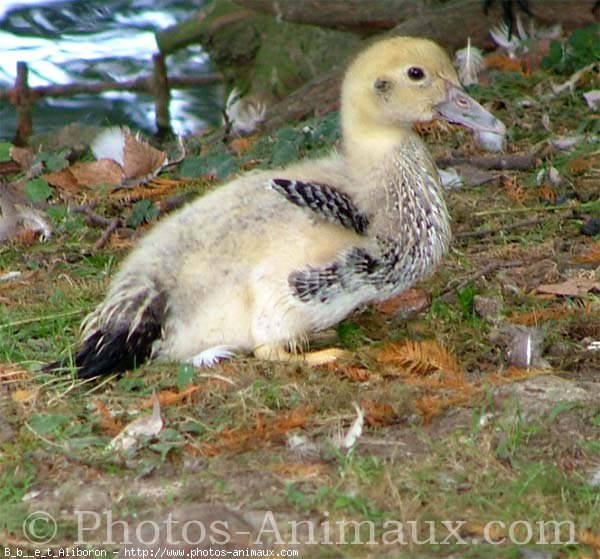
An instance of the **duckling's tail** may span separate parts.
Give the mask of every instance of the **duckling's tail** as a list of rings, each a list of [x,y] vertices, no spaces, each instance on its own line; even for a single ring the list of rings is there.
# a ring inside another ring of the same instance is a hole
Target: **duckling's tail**
[[[82,345],[72,358],[79,378],[89,378],[124,371],[138,366],[152,356],[153,342],[161,337],[166,308],[164,295],[149,278],[145,284],[138,278],[131,277],[115,283],[105,301],[84,320],[82,327]],[[54,369],[66,365],[67,362],[48,364],[45,369]]]

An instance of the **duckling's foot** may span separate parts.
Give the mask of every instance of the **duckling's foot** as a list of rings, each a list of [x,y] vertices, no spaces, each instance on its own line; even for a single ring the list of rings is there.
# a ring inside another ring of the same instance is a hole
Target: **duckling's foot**
[[[226,359],[230,359],[236,356],[236,355],[231,346],[223,345],[208,348],[188,360],[194,367],[201,368],[208,368],[213,366]]]
[[[283,345],[262,345],[254,349],[254,355],[259,359],[292,363],[297,363],[306,364],[314,366],[333,362],[339,359],[351,357],[350,352],[335,348],[297,354],[289,352]]]

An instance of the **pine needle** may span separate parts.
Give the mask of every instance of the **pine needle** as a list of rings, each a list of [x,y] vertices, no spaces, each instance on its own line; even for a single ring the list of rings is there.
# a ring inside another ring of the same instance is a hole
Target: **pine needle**
[[[465,376],[456,358],[444,347],[439,344],[434,340],[426,340],[418,342],[409,340],[402,345],[390,344],[384,347],[379,353],[377,357],[378,361],[385,363],[391,363],[399,365],[412,375],[424,375],[436,371],[440,371],[454,374],[458,377]]]
[[[256,418],[256,424],[252,427],[242,427],[235,429],[225,429],[219,434],[218,439],[215,443],[206,443],[202,445],[203,453],[209,456],[214,456],[219,454],[224,450],[240,452],[261,441],[268,441],[277,438],[286,433],[293,428],[304,427],[313,411],[312,406],[306,406],[297,408],[289,413],[281,414],[278,418],[267,423],[263,422],[261,417]]]

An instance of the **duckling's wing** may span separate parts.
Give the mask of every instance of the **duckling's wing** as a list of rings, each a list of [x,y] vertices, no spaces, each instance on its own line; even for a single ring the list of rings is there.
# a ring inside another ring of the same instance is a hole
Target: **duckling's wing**
[[[288,283],[292,290],[295,297],[304,302],[315,301],[324,303],[339,295],[365,289],[372,292],[373,297],[380,296],[385,297],[389,290],[395,291],[396,286],[401,285],[404,278],[398,277],[400,273],[406,273],[410,259],[414,258],[413,245],[399,245],[386,238],[376,237],[373,253],[358,246],[350,248],[341,258],[327,265],[319,267],[309,267],[292,272],[288,278]]]
[[[279,178],[271,179],[269,184],[272,189],[281,194],[290,202],[300,207],[306,208],[326,220],[352,230],[361,235],[365,234],[369,224],[369,218],[354,203],[350,196],[328,185],[324,184]]]

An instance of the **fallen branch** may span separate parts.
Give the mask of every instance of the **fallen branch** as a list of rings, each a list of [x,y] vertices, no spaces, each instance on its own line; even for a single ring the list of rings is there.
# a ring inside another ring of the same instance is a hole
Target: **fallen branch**
[[[501,261],[493,262],[485,266],[481,269],[471,274],[464,279],[460,281],[452,283],[440,292],[439,299],[448,299],[454,292],[465,288],[470,283],[496,270],[505,269],[517,268],[532,264],[543,259],[542,257],[528,261],[515,261],[509,262]]]
[[[151,76],[128,80],[91,83],[76,83],[31,87],[27,89],[32,100],[42,97],[68,97],[79,94],[96,94],[108,91],[126,91],[153,92]],[[219,83],[223,81],[222,75],[215,73],[191,76],[169,76],[169,88],[178,89],[190,87],[197,87]],[[7,100],[16,106],[17,96],[17,88],[0,88],[0,100]]]
[[[109,240],[111,236],[118,228],[123,226],[124,224],[123,220],[119,217],[114,218],[98,240],[93,246],[92,251],[94,252],[99,250],[104,247]]]
[[[528,227],[532,225],[536,225],[548,219],[548,216],[538,216],[538,217],[520,221],[512,224],[491,228],[483,229],[475,231],[465,231],[454,234],[454,238],[478,238],[496,234],[497,233],[505,232]],[[560,219],[567,219],[572,217],[572,211],[560,216],[554,216]]]
[[[24,319],[19,320],[4,324],[0,324],[0,330],[15,328],[21,326],[38,322],[42,322],[76,316],[84,313],[86,311],[83,309],[76,309],[76,310],[53,314],[39,317],[35,317]]]
[[[499,209],[487,210],[473,213],[472,215],[477,217],[502,214],[523,213],[550,212],[570,209],[572,212],[590,210],[600,208],[600,199],[578,204],[546,206],[524,207],[519,207],[504,209]]]
[[[536,167],[537,159],[536,154],[515,154],[509,155],[461,156],[454,156],[437,159],[436,164],[440,167],[444,168],[450,166],[464,164],[468,164],[481,169],[490,170],[528,170]]]
[[[86,218],[86,222],[89,226],[102,228],[106,228],[111,226],[112,222],[113,221],[99,214],[94,211],[95,204],[91,205],[83,205],[69,204],[68,209],[73,212],[80,213],[84,214]]]

